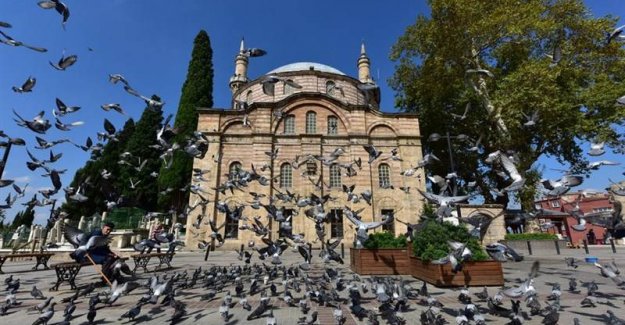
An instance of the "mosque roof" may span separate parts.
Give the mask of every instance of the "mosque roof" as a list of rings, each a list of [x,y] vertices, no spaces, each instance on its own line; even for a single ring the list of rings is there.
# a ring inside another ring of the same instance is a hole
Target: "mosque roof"
[[[307,71],[311,70],[324,72],[336,74],[341,75],[346,75],[337,69],[330,66],[318,63],[312,62],[296,62],[294,63],[288,64],[277,68],[268,72],[267,74],[272,74],[284,72],[301,71]]]

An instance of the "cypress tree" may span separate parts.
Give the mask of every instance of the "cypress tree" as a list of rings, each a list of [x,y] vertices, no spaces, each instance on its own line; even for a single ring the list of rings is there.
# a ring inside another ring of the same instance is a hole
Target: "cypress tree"
[[[24,210],[17,213],[11,225],[11,228],[15,229],[21,225],[25,225],[27,228],[31,226],[34,220],[34,218],[35,214],[33,206],[29,206]]]
[[[179,106],[176,116],[174,126],[178,131],[174,141],[184,146],[188,137],[196,130],[198,120],[197,107],[213,107],[212,93],[213,87],[213,77],[212,50],[209,37],[205,30],[201,30],[195,38],[190,62],[188,68],[187,76],[182,88]],[[162,168],[160,172],[159,183],[161,188],[171,187],[175,190],[166,195],[160,195],[159,200],[159,206],[164,209],[173,208],[178,211],[189,201],[189,191],[178,191],[190,182],[194,158],[179,150],[175,153],[172,165],[168,169]]]

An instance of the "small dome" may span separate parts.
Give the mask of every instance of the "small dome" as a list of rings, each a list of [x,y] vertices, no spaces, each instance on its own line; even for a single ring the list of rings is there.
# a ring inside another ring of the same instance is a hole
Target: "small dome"
[[[324,72],[336,74],[341,75],[345,75],[344,73],[330,66],[318,63],[312,62],[296,62],[279,67],[273,70],[268,72],[267,75],[272,74],[284,72],[299,71],[307,71],[311,70]]]

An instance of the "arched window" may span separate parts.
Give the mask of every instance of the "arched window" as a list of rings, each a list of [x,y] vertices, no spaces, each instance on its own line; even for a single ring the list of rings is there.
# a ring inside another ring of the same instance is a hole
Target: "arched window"
[[[230,164],[228,179],[234,181],[238,181],[239,179],[239,172],[242,168],[242,166],[240,162],[235,161]]]
[[[333,188],[340,188],[341,186],[341,167],[338,165],[334,164],[330,166],[330,187]]]
[[[280,188],[291,188],[292,186],[292,167],[290,163],[285,163],[281,165],[280,170]]]
[[[284,121],[284,134],[295,134],[295,116],[293,115],[287,115]]]
[[[379,167],[379,186],[383,188],[387,188],[391,186],[390,177],[390,168],[388,164],[380,164]]]
[[[312,134],[316,133],[316,113],[312,111],[310,111],[306,113],[306,133],[308,134]]]
[[[337,135],[338,133],[338,118],[335,116],[328,116],[327,121],[327,134],[330,135]]]
[[[289,95],[293,93],[295,88],[289,84],[294,82],[293,81],[289,79],[288,81],[284,83],[284,92],[283,90],[284,95]]]

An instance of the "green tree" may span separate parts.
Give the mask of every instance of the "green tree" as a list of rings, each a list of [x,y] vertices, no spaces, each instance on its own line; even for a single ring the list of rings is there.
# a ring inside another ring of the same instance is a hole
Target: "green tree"
[[[135,123],[133,119],[128,119],[120,131],[117,137],[118,141],[111,141],[106,144],[102,150],[102,154],[97,160],[89,160],[84,167],[77,170],[70,186],[76,188],[82,185],[88,200],[84,202],[78,202],[70,200],[63,204],[62,209],[69,214],[69,219],[78,219],[82,216],[90,216],[97,212],[101,213],[106,210],[106,201],[115,201],[121,194],[122,186],[128,181],[121,178],[121,165],[119,164],[120,156],[126,149],[127,144],[135,129]],[[108,179],[104,179],[101,173],[105,168],[112,176]],[[88,184],[83,183],[88,179]]]
[[[119,184],[121,192],[126,200],[125,205],[137,207],[149,211],[155,211],[157,207],[158,191],[159,193],[157,178],[152,176],[151,174],[160,170],[161,162],[160,155],[163,153],[153,147],[158,144],[156,137],[157,132],[161,127],[161,123],[163,119],[162,109],[146,107],[143,112],[141,118],[137,122],[133,133],[128,140],[125,151],[130,153],[133,161],[128,165],[122,165],[119,178],[123,183]],[[161,100],[158,96],[154,95],[150,98],[157,101]]]
[[[202,29],[195,38],[186,79],[182,87],[180,101],[174,125],[178,132],[174,140],[182,146],[186,143],[186,139],[196,130],[198,120],[197,107],[213,107],[213,101],[212,95],[213,85],[212,50],[209,35]],[[159,181],[161,188],[170,187],[176,189],[182,188],[190,182],[194,157],[189,156],[183,151],[176,151],[174,156],[172,164],[169,168],[162,168],[160,172]],[[159,197],[159,205],[163,210],[172,208],[179,210],[189,201],[189,191],[182,191],[176,190]]]
[[[11,225],[11,228],[15,229],[21,225],[25,225],[27,228],[31,226],[34,220],[35,214],[34,208],[31,205],[24,210],[17,213]]]
[[[585,172],[587,163],[581,155],[583,142],[593,139],[603,140],[616,151],[623,151],[625,140],[618,130],[624,123],[625,107],[617,105],[616,99],[622,95],[622,82],[625,76],[625,51],[617,41],[607,42],[606,33],[614,29],[616,20],[611,17],[593,18],[581,0],[429,0],[431,16],[419,16],[394,45],[391,56],[398,64],[390,85],[397,91],[396,105],[405,111],[418,113],[421,131],[426,140],[433,133],[465,134],[469,138],[453,149],[458,176],[466,182],[475,180],[487,203],[508,203],[508,193],[500,197],[489,193],[491,188],[503,189],[510,181],[498,175],[490,164],[484,163],[488,154],[498,150],[515,155],[517,168],[527,183],[519,194],[524,209],[531,207],[540,173],[533,164],[544,154],[571,165],[574,172]],[[440,154],[442,163],[432,166],[431,173],[444,175],[450,171],[445,141],[426,143],[426,148]],[[535,125],[526,125],[526,117],[536,113],[538,118]],[[479,142],[478,151],[465,150]],[[468,106],[466,117],[461,117]]]

